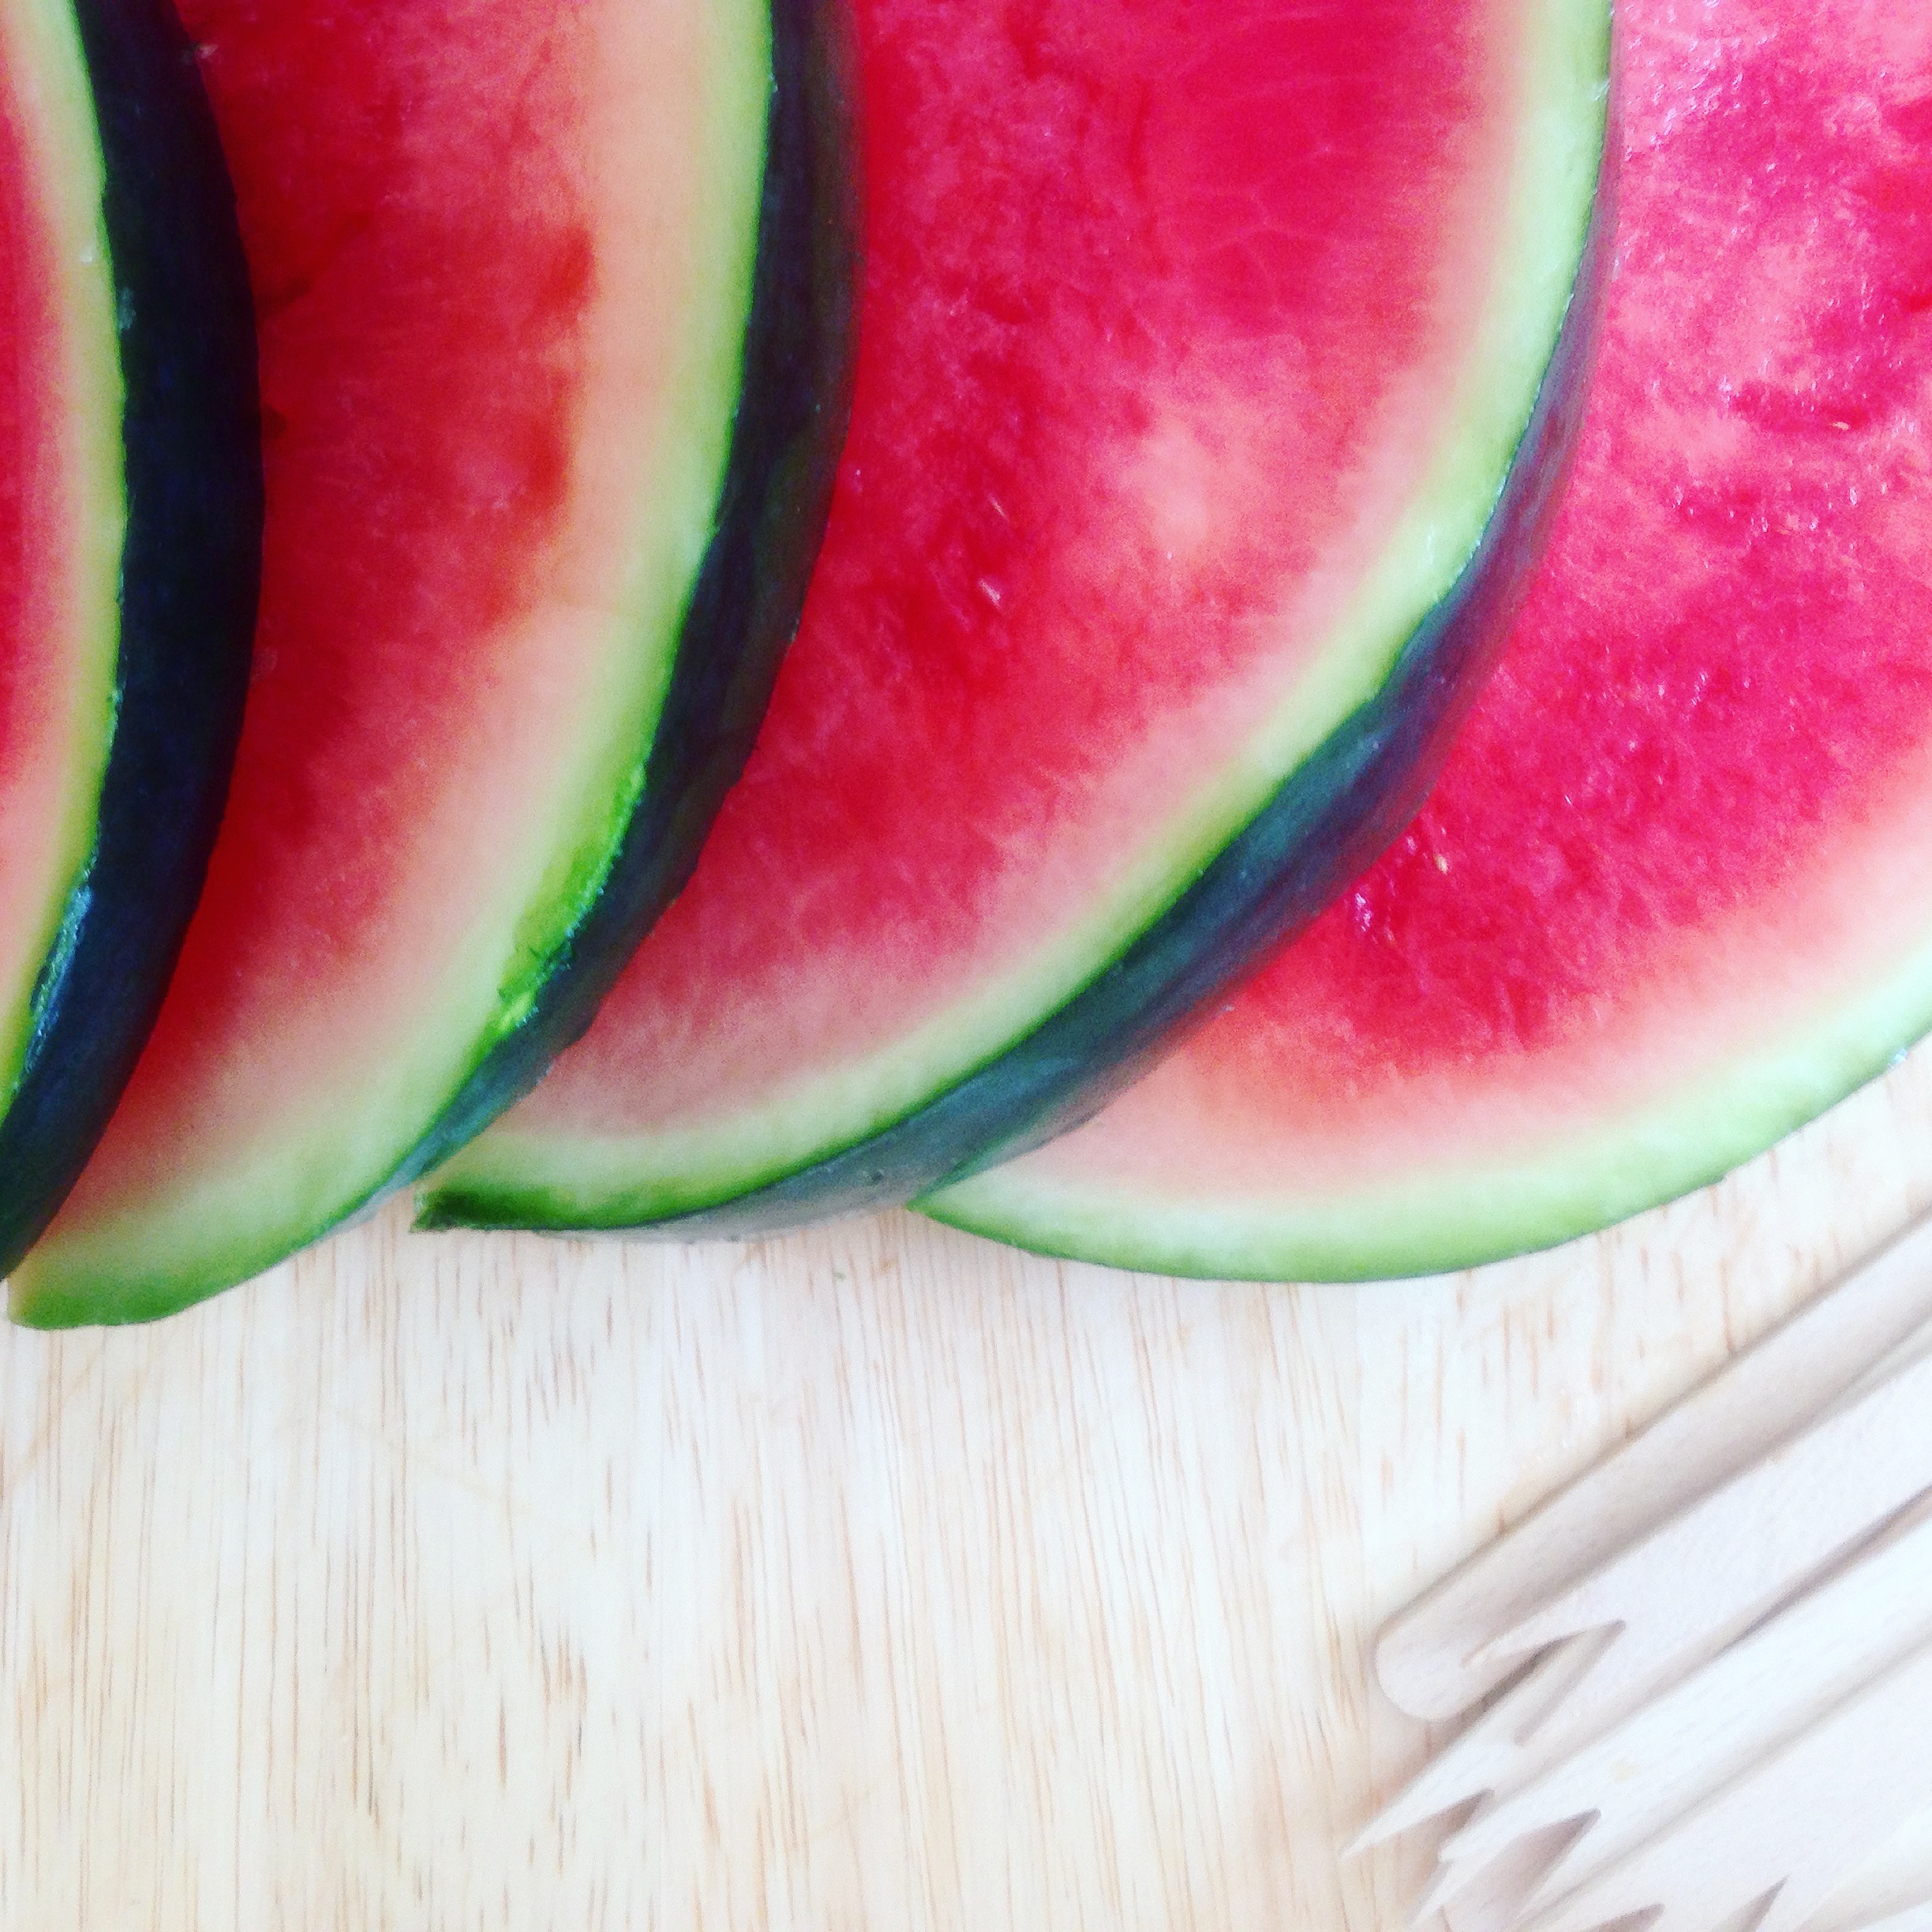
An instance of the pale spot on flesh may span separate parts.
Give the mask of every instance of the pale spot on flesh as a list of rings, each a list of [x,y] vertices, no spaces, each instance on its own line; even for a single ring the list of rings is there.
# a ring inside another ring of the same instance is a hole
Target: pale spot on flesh
[[[1143,439],[1127,466],[1124,481],[1129,496],[1144,507],[1147,533],[1153,545],[1172,562],[1183,565],[1194,559],[1213,537],[1215,526],[1215,477],[1225,466],[1222,456],[1211,447],[1199,423],[1170,416],[1157,423]]]
[[[1189,356],[1149,394],[1156,407],[1151,420],[1118,456],[1114,470],[1114,514],[1126,527],[1138,524],[1146,550],[1180,578],[1229,553],[1229,505],[1256,496],[1271,505],[1259,519],[1263,528],[1279,523],[1283,453],[1300,447],[1303,429],[1289,399],[1299,393],[1296,382],[1284,379],[1282,362],[1298,358],[1298,345],[1275,340],[1222,347],[1213,358]],[[1276,489],[1262,498],[1263,477],[1273,478]],[[1256,397],[1267,396],[1270,407],[1257,413]]]

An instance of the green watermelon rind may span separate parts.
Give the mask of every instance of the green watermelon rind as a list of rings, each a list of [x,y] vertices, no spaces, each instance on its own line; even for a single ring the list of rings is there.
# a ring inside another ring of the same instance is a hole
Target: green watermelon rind
[[[720,128],[719,242],[736,257],[718,284],[728,316],[687,318],[716,369],[712,427],[682,451],[675,501],[653,500],[653,517],[681,516],[694,490],[709,542],[673,585],[653,582],[650,605],[618,614],[638,646],[607,738],[621,761],[579,788],[603,803],[560,841],[552,872],[526,908],[515,938],[519,970],[498,987],[493,1011],[456,1072],[412,1099],[407,1115],[333,1123],[323,1174],[283,1161],[282,1196],[263,1210],[254,1178],[238,1174],[206,1189],[161,1226],[115,1216],[37,1250],[13,1278],[10,1313],[17,1322],[44,1327],[152,1320],[258,1275],[410,1184],[533,1085],[556,1053],[581,1032],[643,932],[688,874],[713,813],[747,757],[798,612],[827,510],[848,414],[853,354],[850,313],[859,246],[856,138],[844,62],[848,25],[839,0],[734,0],[744,28],[720,96],[744,103],[743,139]],[[338,1174],[366,1176],[345,1195]]]
[[[921,1208],[945,1224],[1046,1256],[1197,1279],[1357,1282],[1446,1274],[1559,1246],[1714,1184],[1881,1075],[1932,1028],[1932,947],[1860,997],[1840,1005],[1820,1024],[1786,1036],[1774,1052],[1739,1057],[1660,1105],[1609,1119],[1589,1136],[1485,1167],[1472,1165],[1347,1193],[1320,1211],[1301,1201],[1286,1214],[1218,1200],[1189,1211],[1167,1204],[1088,1202],[1077,1208],[1017,1170],[968,1178]]]
[[[1606,0],[1538,0],[1528,13],[1521,82],[1526,100],[1511,208],[1484,341],[1507,346],[1475,373],[1480,389],[1425,493],[1332,642],[1318,673],[1114,902],[1095,910],[1019,977],[986,990],[979,1010],[944,1013],[883,1060],[841,1070],[837,1082],[777,1095],[746,1125],[638,1145],[546,1131],[529,1145],[505,1122],[434,1176],[420,1200],[419,1226],[646,1232],[668,1237],[752,1234],[903,1202],[1060,1130],[1126,1083],[1193,1011],[1344,882],[1413,809],[1439,760],[1447,717],[1468,698],[1503,626],[1481,607],[1518,587],[1537,547],[1580,397],[1596,318],[1608,189],[1610,25]],[[836,1150],[800,1165],[788,1150],[813,1142]]]
[[[32,82],[39,110],[61,126],[58,229],[66,313],[86,380],[69,384],[64,406],[92,422],[88,515],[95,582],[76,705],[91,736],[69,743],[60,837],[64,884],[54,905],[13,911],[42,924],[41,964],[28,1006],[0,1020],[0,1273],[11,1269],[53,1216],[104,1129],[154,1022],[200,887],[224,801],[247,684],[260,567],[263,492],[253,313],[234,200],[213,123],[184,35],[163,0],[8,0],[35,49]]]

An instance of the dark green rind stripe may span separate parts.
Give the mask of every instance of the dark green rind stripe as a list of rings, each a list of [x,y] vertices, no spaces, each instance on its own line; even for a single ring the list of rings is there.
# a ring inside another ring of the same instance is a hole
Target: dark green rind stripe
[[[841,0],[773,0],[773,81],[743,384],[713,535],[693,590],[640,803],[599,895],[529,1017],[491,1050],[386,1189],[410,1184],[442,1163],[537,1083],[553,1058],[585,1032],[640,941],[691,874],[715,812],[748,759],[786,648],[796,631],[826,520],[851,410],[861,227],[859,145],[848,23]]]
[[[1154,924],[1076,995],[1013,1046],[895,1123],[822,1159],[735,1197],[640,1225],[617,1204],[607,1222],[560,1202],[551,1189],[449,1178],[423,1201],[418,1226],[635,1232],[667,1238],[762,1235],[812,1221],[898,1205],[1028,1150],[1089,1118],[1183,1038],[1189,1022],[1233,987],[1375,859],[1417,810],[1502,639],[1548,531],[1582,414],[1611,253],[1617,144],[1608,127],[1600,152],[1597,192],[1563,324],[1494,515],[1458,583],[1407,641],[1388,681],[1282,784],[1271,799]]]
[[[191,47],[163,0],[75,0],[105,167],[104,213],[120,325],[127,522],[122,558],[116,718],[91,858],[35,995],[33,1028],[21,1080],[0,1127],[0,1273],[11,1269],[54,1216],[103,1131],[154,1022],[206,871],[239,735],[260,580],[263,506],[254,319],[232,191]]]

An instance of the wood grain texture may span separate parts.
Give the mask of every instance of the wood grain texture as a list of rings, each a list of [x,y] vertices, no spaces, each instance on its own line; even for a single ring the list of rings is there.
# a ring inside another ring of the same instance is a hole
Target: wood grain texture
[[[1337,1851],[1437,1741],[1370,1691],[1368,1646],[1384,1618],[1932,1198],[1932,1058],[1922,1052],[1814,1128],[1714,1189],[1588,1243],[1466,1276],[1364,1290],[1187,1284],[1032,1260],[901,1215],[739,1248],[408,1236],[393,1214],[197,1312],[148,1331],[0,1337],[0,1926],[8,1932],[439,1932],[1024,1928],[1026,1932],[1386,1932],[1426,1871],[1430,1847],[1404,1841],[1346,1866]]]

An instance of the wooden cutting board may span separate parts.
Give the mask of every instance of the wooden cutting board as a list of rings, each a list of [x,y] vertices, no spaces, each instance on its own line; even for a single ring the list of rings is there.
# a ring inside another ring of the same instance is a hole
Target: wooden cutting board
[[[1360,1290],[1189,1284],[1032,1260],[900,1215],[740,1248],[410,1236],[395,1213],[193,1314],[144,1331],[0,1336],[0,1927],[9,1932],[751,1932],[751,1929],[1061,1932],[1384,1932],[1398,1926],[1426,1845],[1342,1866],[1336,1848],[1431,1742],[1370,1690],[1367,1642],[1383,1616],[1932,1197],[1932,1058],[1922,1052],[1817,1126],[1705,1195],[1553,1254],[1448,1279]]]

